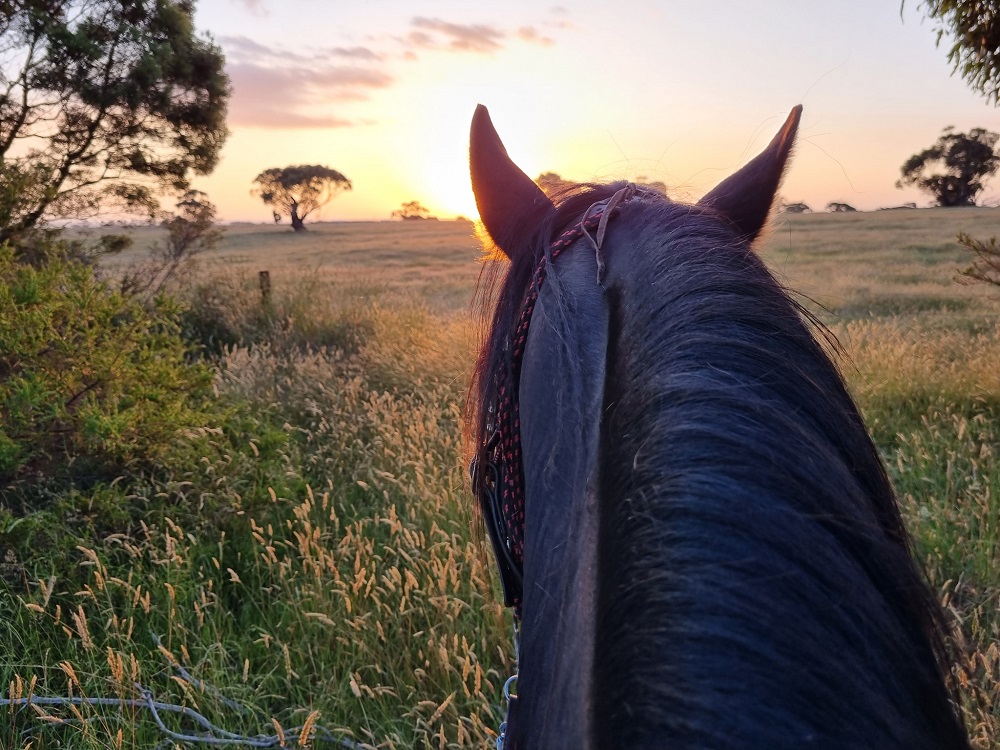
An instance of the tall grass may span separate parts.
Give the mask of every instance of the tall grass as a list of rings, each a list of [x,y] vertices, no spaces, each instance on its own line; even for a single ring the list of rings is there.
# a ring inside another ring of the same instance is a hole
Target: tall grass
[[[71,578],[53,578],[43,558],[18,549],[0,591],[3,683],[15,693],[139,698],[138,683],[164,702],[190,706],[229,731],[248,735],[311,721],[375,747],[482,747],[499,725],[499,688],[511,671],[511,643],[478,546],[471,537],[460,414],[469,358],[469,326],[465,318],[434,318],[418,307],[389,311],[373,305],[342,308],[344,318],[320,307],[327,321],[298,317],[265,332],[256,345],[226,347],[216,365],[219,398],[238,407],[238,418],[217,432],[197,436],[208,448],[197,463],[120,500],[148,508],[140,528],[80,544],[74,556],[79,568]],[[160,740],[152,720],[135,707],[122,711],[82,707],[56,712],[40,724],[35,713],[4,711],[0,742],[14,747],[32,727],[37,746],[66,741],[75,747],[150,747]],[[307,346],[302,326],[353,325],[358,341],[355,352]],[[294,286],[274,302],[280,312],[294,302]],[[191,723],[167,716],[168,724],[177,731]],[[203,684],[180,678],[175,662]],[[221,695],[247,708],[238,712]],[[198,515],[210,507],[215,517]]]

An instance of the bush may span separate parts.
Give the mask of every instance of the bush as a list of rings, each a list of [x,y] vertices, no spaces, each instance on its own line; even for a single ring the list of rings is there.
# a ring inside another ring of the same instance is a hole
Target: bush
[[[150,248],[150,255],[147,260],[132,264],[120,278],[120,288],[124,291],[139,297],[147,303],[166,292],[171,293],[191,283],[196,267],[197,256],[215,249],[223,236],[225,230],[215,227],[215,206],[208,199],[206,194],[197,190],[187,190],[179,199],[176,212],[163,218],[159,225],[167,231],[166,240],[154,242]]]
[[[94,278],[93,269],[78,261],[55,257],[36,267],[18,263],[11,248],[0,247],[0,444],[0,482],[7,486],[8,501],[13,486],[29,487],[41,480],[50,487],[85,487],[165,462],[180,431],[206,425],[210,418],[213,375],[208,366],[187,362],[189,351],[179,334],[180,308],[168,298],[159,298],[146,308]]]

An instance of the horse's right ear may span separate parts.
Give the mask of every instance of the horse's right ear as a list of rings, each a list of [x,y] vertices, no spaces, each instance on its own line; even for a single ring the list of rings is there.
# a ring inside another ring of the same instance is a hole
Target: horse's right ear
[[[713,189],[699,201],[699,205],[709,206],[728,219],[740,233],[752,242],[759,234],[766,223],[793,146],[803,107],[799,105],[791,110],[783,126],[764,151]]]
[[[487,110],[483,105],[478,105],[473,117],[470,136],[470,167],[473,189],[481,220],[494,243],[510,258],[537,228],[548,211],[553,208],[552,203],[537,185],[511,161],[492,123]]]

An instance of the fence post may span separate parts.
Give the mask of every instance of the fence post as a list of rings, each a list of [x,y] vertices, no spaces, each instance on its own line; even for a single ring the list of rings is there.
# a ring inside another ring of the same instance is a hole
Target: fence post
[[[259,272],[259,283],[261,294],[262,305],[268,308],[271,304],[271,282],[269,272],[270,271],[264,270]]]

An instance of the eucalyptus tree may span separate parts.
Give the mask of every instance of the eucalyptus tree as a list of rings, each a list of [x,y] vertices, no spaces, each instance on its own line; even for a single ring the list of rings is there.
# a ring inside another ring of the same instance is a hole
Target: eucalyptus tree
[[[272,207],[277,222],[283,212],[290,216],[292,227],[296,232],[306,230],[304,222],[306,216],[323,206],[342,192],[352,190],[352,182],[338,171],[322,165],[301,165],[282,168],[270,168],[257,175],[253,180],[254,186],[250,194],[257,196],[267,205]]]
[[[193,24],[194,0],[0,0],[0,241],[9,240],[47,218],[86,218],[108,205],[120,210],[153,210],[157,193],[186,191],[191,174],[208,174],[216,165],[227,134],[226,113],[230,87],[221,50],[210,38],[198,35]]]
[[[939,206],[972,206],[984,188],[986,180],[1000,168],[1000,157],[995,150],[1000,134],[975,127],[967,133],[957,132],[948,126],[933,145],[910,157],[901,167],[901,179],[896,183],[897,187],[912,185],[930,194]]]
[[[937,23],[937,43],[939,47],[944,39],[948,44],[948,59],[953,67],[973,90],[985,96],[988,101],[994,104],[1000,104],[1000,3],[996,0],[919,0],[917,7],[924,10],[928,16]]]

